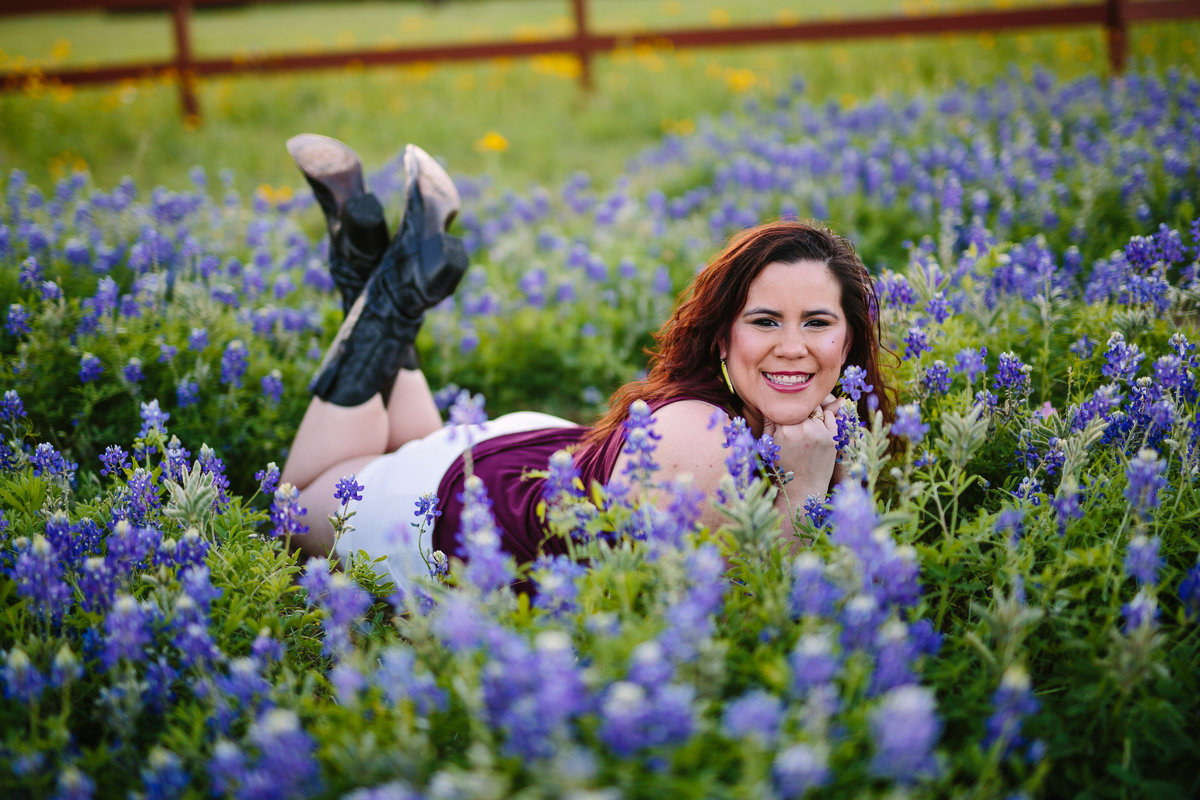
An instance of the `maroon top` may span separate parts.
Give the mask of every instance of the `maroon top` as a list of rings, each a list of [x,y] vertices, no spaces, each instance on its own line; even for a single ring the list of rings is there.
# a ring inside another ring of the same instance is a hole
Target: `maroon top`
[[[559,450],[578,446],[590,429],[578,426],[535,430],[496,436],[472,447],[473,473],[482,480],[492,505],[493,516],[501,532],[502,548],[520,562],[534,561],[540,553],[555,554],[566,553],[566,545],[559,537],[549,538],[537,512],[546,480],[543,476],[526,476],[530,470],[546,470],[551,456]],[[437,518],[432,535],[432,549],[459,556],[458,537],[466,475],[464,458],[459,455],[443,476],[437,490],[441,515]],[[575,452],[575,462],[584,486],[590,488],[594,482],[608,483],[624,444],[624,428],[618,428],[599,445]],[[673,402],[695,398],[677,397],[651,404],[654,411]]]

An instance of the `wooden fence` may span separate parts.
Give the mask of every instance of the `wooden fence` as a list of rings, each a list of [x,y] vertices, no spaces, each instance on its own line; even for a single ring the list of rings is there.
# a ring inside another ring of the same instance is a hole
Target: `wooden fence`
[[[196,57],[192,51],[189,30],[193,8],[248,3],[243,0],[0,0],[0,16],[93,10],[157,10],[171,13],[175,56],[168,61],[118,64],[92,68],[35,68],[25,71],[0,71],[0,90],[20,90],[32,81],[84,84],[109,83],[133,78],[177,77],[183,113],[198,120],[200,111],[195,89],[197,78],[214,75],[342,68],[350,64],[372,66],[565,54],[575,55],[581,66],[580,78],[585,88],[592,85],[591,63],[596,54],[641,44],[668,44],[676,49],[795,42],[810,42],[1056,27],[1101,26],[1106,36],[1109,65],[1116,74],[1122,71],[1126,62],[1128,29],[1131,24],[1160,20],[1200,18],[1200,0],[1103,0],[1091,3],[914,16],[890,16],[712,28],[672,29],[614,34],[593,32],[588,22],[588,0],[570,0],[574,21],[573,35],[538,40],[432,44],[418,47],[399,47],[243,56]],[[257,4],[287,2],[296,0],[248,0]]]

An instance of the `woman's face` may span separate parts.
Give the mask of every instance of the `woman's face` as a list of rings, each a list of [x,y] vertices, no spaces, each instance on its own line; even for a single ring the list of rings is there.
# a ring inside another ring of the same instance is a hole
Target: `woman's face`
[[[734,388],[743,405],[743,412],[754,433],[760,436],[765,419],[782,426],[802,423],[836,386],[851,343],[851,334],[842,308],[840,285],[825,264],[813,260],[788,263],[774,262],[766,266],[751,283],[745,305],[733,321],[727,342],[721,349]]]

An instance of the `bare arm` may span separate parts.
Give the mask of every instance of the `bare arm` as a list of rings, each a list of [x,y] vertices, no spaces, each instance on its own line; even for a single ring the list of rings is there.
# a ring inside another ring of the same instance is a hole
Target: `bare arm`
[[[654,429],[660,437],[655,454],[659,468],[658,479],[665,484],[683,475],[691,475],[695,488],[705,493],[707,498],[701,516],[701,524],[715,529],[728,520],[711,503],[721,479],[727,474],[725,440],[722,425],[710,426],[714,414],[722,411],[699,400],[686,400],[664,406],[653,414]],[[824,405],[825,420],[809,420],[795,426],[775,426],[768,421],[765,432],[771,433],[780,449],[780,467],[783,472],[792,471],[796,477],[776,496],[776,507],[784,518],[782,529],[785,534],[792,534],[791,519],[795,511],[802,509],[809,494],[824,496],[834,475],[836,454],[834,443],[836,428],[835,412],[838,402],[831,394]],[[627,458],[622,454],[616,463],[613,476],[620,481]]]

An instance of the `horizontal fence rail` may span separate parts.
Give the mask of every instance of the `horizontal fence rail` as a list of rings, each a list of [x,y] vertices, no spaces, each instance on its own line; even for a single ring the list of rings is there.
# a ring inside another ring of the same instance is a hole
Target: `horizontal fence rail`
[[[639,45],[669,46],[677,49],[829,41],[1060,27],[1100,26],[1106,34],[1109,65],[1116,74],[1123,70],[1127,55],[1128,25],[1163,20],[1200,18],[1200,0],[1105,0],[1095,3],[914,16],[887,16],[715,28],[669,29],[614,33],[592,33],[588,23],[588,0],[570,0],[576,29],[568,36],[525,41],[508,40],[330,51],[323,53],[283,53],[209,57],[194,57],[190,42],[191,15],[194,8],[296,2],[291,0],[40,0],[35,2],[0,0],[0,16],[99,10],[114,11],[170,11],[175,50],[171,60],[81,68],[45,68],[34,66],[24,70],[0,71],[0,90],[19,90],[33,83],[46,82],[74,85],[102,84],[134,79],[171,77],[178,80],[183,111],[187,116],[198,119],[200,111],[195,89],[196,78],[221,75],[343,68],[349,65],[375,66],[530,57],[551,54],[571,54],[579,60],[581,84],[591,87],[591,61],[596,54]]]

